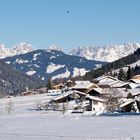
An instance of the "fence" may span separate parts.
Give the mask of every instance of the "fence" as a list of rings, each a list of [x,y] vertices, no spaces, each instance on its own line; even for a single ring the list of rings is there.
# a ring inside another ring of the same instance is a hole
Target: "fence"
[[[86,136],[84,137],[80,136],[82,137],[78,136],[77,137],[75,136],[69,136],[53,135],[42,135],[26,134],[22,134],[6,133],[0,133],[0,140],[136,140],[135,138],[131,137],[125,138],[127,137],[94,137]]]

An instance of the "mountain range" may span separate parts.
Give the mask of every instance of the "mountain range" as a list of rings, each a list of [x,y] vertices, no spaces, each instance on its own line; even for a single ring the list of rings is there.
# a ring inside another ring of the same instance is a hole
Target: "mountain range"
[[[25,42],[21,42],[21,43],[15,45],[14,47],[10,48],[5,48],[7,47],[3,44],[0,44],[0,58],[5,58],[11,56],[22,54],[24,54],[30,52],[34,50],[32,47],[32,45]]]
[[[111,62],[117,60],[126,56],[133,53],[133,52],[139,48],[140,48],[140,44],[135,42],[136,43],[127,43],[119,45],[116,44],[116,45],[97,46],[93,46],[79,47],[74,49],[67,53],[68,54],[83,57],[90,60],[94,60],[107,62]],[[32,45],[25,42],[21,42],[10,49],[5,47],[5,45],[3,44],[0,45],[0,58],[4,58],[16,55],[23,54],[36,50],[38,49],[33,49]],[[61,46],[56,45],[52,45],[46,50],[51,50],[64,51],[61,48]]]
[[[140,44],[138,43],[124,43],[126,44],[116,45],[111,45],[101,46],[103,47],[99,46],[95,46],[79,47],[77,48],[72,50],[69,54],[79,56],[84,57],[90,60],[95,60],[99,61],[112,62],[119,59],[124,57],[130,54],[134,53],[134,51],[136,51],[139,47],[140,49]]]

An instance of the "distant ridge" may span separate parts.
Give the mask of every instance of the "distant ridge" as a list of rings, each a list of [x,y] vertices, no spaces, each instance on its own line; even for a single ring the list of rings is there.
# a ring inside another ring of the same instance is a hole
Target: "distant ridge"
[[[93,46],[79,47],[72,50],[67,54],[83,57],[90,60],[102,61],[107,62],[112,62],[119,59],[124,57],[130,54],[131,54],[139,48],[140,48],[140,44],[136,42],[132,43],[126,43],[118,45],[118,44],[113,45],[99,46]],[[23,54],[36,50],[38,49],[33,49],[32,45],[25,42],[21,42],[10,49],[5,47],[5,45],[4,44],[0,44],[0,58],[4,58],[16,55]],[[63,52],[63,48],[62,50],[61,46],[54,44],[55,45],[51,45],[45,50],[54,50]],[[43,47],[45,46],[40,46]]]
[[[3,44],[0,44],[0,58],[5,58],[11,56],[22,54],[24,54],[30,52],[34,50],[32,47],[32,45],[25,42],[21,42],[21,43],[15,45],[14,47],[10,48],[5,48],[7,47]]]
[[[136,43],[127,43],[119,45],[108,45],[100,47],[99,46],[95,46],[79,47],[77,48],[72,50],[72,51],[68,54],[73,55],[84,57],[90,60],[95,60],[99,61],[112,62],[119,59],[124,57],[130,54],[134,53],[134,51],[136,51],[139,47],[140,49],[140,44],[135,42]]]

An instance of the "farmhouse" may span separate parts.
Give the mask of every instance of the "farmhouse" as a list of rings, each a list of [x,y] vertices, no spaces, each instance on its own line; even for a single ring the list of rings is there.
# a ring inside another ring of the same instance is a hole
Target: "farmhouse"
[[[135,112],[139,113],[140,111],[140,100],[138,98],[134,99],[133,99],[129,98],[131,99],[127,99],[120,105],[120,109],[121,107],[123,111],[126,112]]]
[[[85,110],[98,112],[102,112],[105,111],[106,107],[106,100],[104,98],[100,97],[87,95],[86,98],[88,101],[89,99],[89,105],[85,106],[84,109]]]

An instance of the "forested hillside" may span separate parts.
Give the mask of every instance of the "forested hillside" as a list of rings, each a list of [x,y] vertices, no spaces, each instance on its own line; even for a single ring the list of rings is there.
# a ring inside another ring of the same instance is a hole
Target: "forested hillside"
[[[45,83],[39,79],[34,77],[28,76],[25,74],[19,72],[7,64],[5,64],[1,59],[0,64],[0,97],[2,97],[6,95],[13,94],[17,95],[18,94],[28,89],[31,89],[39,87],[45,85]]]
[[[140,49],[136,49],[138,50],[134,52],[134,54],[129,55],[123,58],[107,64],[102,66],[102,67],[95,70],[93,70],[89,72],[87,72],[85,76],[82,78],[86,79],[91,80],[94,78],[98,77],[102,75],[107,74],[109,73],[113,75],[114,70],[119,69],[120,69],[127,66],[128,65],[132,65],[130,64],[135,63],[139,61],[140,59]],[[140,72],[140,65],[136,65],[135,67],[131,69],[131,72],[132,76],[136,74],[139,74]]]

